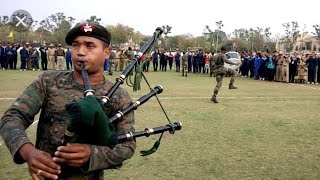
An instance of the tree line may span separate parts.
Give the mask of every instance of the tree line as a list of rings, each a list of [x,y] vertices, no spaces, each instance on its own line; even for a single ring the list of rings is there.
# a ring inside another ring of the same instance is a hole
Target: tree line
[[[171,36],[168,34],[161,39],[161,43],[159,46],[168,50],[174,50],[178,48],[183,50],[193,48],[201,48],[207,51],[213,51],[220,48],[221,46],[225,46],[230,50],[244,51],[265,50],[266,47],[270,51],[274,51],[276,47],[276,42],[280,40],[284,44],[287,51],[291,51],[293,46],[299,36],[309,33],[304,30],[305,26],[300,30],[300,25],[295,21],[283,23],[282,25],[285,30],[281,36],[280,33],[272,35],[270,27],[264,28],[259,27],[246,29],[242,28],[234,30],[230,35],[221,30],[211,31],[207,25],[208,33],[202,36],[196,37],[190,34],[186,34]],[[64,39],[68,31],[75,25],[76,25],[82,22],[75,22],[75,18],[69,16],[68,18],[63,12],[53,14],[40,21],[34,21],[30,27],[20,26],[16,27],[14,23],[0,22],[0,40],[4,42],[13,42],[22,44],[26,42],[42,44],[43,43],[65,44]],[[106,25],[112,36],[112,45],[118,47],[131,40],[133,44],[143,45],[149,38],[133,28],[119,23],[116,25]],[[102,19],[93,15],[84,21],[100,24],[102,23]],[[320,40],[320,24],[313,25],[314,30],[313,34]]]

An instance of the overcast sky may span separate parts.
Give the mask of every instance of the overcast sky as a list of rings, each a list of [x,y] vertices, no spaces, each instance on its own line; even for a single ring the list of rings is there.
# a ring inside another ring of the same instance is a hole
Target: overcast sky
[[[88,18],[93,14],[102,19],[103,25],[115,25],[119,23],[132,27],[143,34],[148,35],[152,35],[157,26],[168,25],[173,26],[171,35],[184,34],[190,33],[196,36],[202,35],[203,29],[207,24],[213,31],[216,27],[216,21],[222,20],[223,24],[222,30],[229,34],[235,29],[244,28],[254,28],[258,27],[265,28],[270,27],[273,34],[284,34],[284,29],[281,24],[285,22],[297,21],[302,29],[303,25],[307,25],[306,31],[313,32],[312,24],[320,24],[319,10],[320,0],[294,0],[290,1],[274,0],[205,0],[184,1],[164,0],[159,1],[151,0],[80,0],[54,0],[50,1],[42,0],[17,0],[13,1],[5,0],[1,0],[0,15],[5,15],[10,16],[15,10],[22,9],[28,11],[36,21],[40,21],[52,14],[58,12],[62,12],[67,16],[72,16],[78,21],[84,20]]]

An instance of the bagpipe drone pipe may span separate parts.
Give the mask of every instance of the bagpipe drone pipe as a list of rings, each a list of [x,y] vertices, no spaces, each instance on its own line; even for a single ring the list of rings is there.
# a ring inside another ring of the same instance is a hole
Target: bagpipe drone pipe
[[[163,31],[161,28],[157,28],[153,36],[149,39],[135,56],[135,57],[118,78],[106,95],[99,98],[94,95],[94,91],[91,87],[89,81],[88,74],[83,63],[81,66],[81,73],[85,90],[84,94],[84,98],[66,105],[66,109],[70,115],[71,119],[64,136],[63,144],[69,143],[84,143],[111,147],[119,143],[130,140],[134,140],[139,137],[145,136],[147,137],[154,134],[161,134],[159,139],[150,150],[145,151],[141,151],[141,155],[144,156],[154,153],[159,146],[163,133],[167,131],[173,134],[176,130],[180,130],[182,126],[181,122],[177,122],[171,123],[165,112],[164,112],[170,124],[153,128],[146,128],[145,130],[136,132],[129,132],[125,134],[116,134],[114,124],[124,116],[132,111],[136,110],[139,106],[148,101],[151,97],[155,96],[159,103],[160,103],[156,95],[161,93],[164,89],[159,85],[151,89],[149,85],[151,92],[143,96],[123,110],[119,111],[112,117],[107,117],[104,110],[109,102],[111,97],[128,76],[135,68],[139,70],[139,62],[143,54],[149,53],[159,38]],[[160,105],[163,111],[163,108],[161,104]],[[150,84],[146,81],[148,85]]]

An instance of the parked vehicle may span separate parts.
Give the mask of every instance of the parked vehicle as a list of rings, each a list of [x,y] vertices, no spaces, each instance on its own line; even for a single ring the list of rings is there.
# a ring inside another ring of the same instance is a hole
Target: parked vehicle
[[[225,53],[226,56],[228,60],[235,61],[236,61],[240,62],[240,64],[238,65],[233,65],[226,63],[224,63],[224,67],[227,68],[233,69],[237,71],[240,67],[241,66],[241,57],[239,53],[238,52],[234,52],[233,51]]]

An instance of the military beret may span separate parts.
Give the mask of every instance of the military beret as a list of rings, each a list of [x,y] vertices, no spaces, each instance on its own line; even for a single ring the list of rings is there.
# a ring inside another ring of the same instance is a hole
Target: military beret
[[[108,44],[110,44],[111,39],[111,35],[109,31],[104,27],[100,25],[91,23],[83,23],[76,26],[69,31],[65,39],[66,43],[69,45],[71,45],[75,38],[79,36],[86,36],[93,37],[102,41]]]

